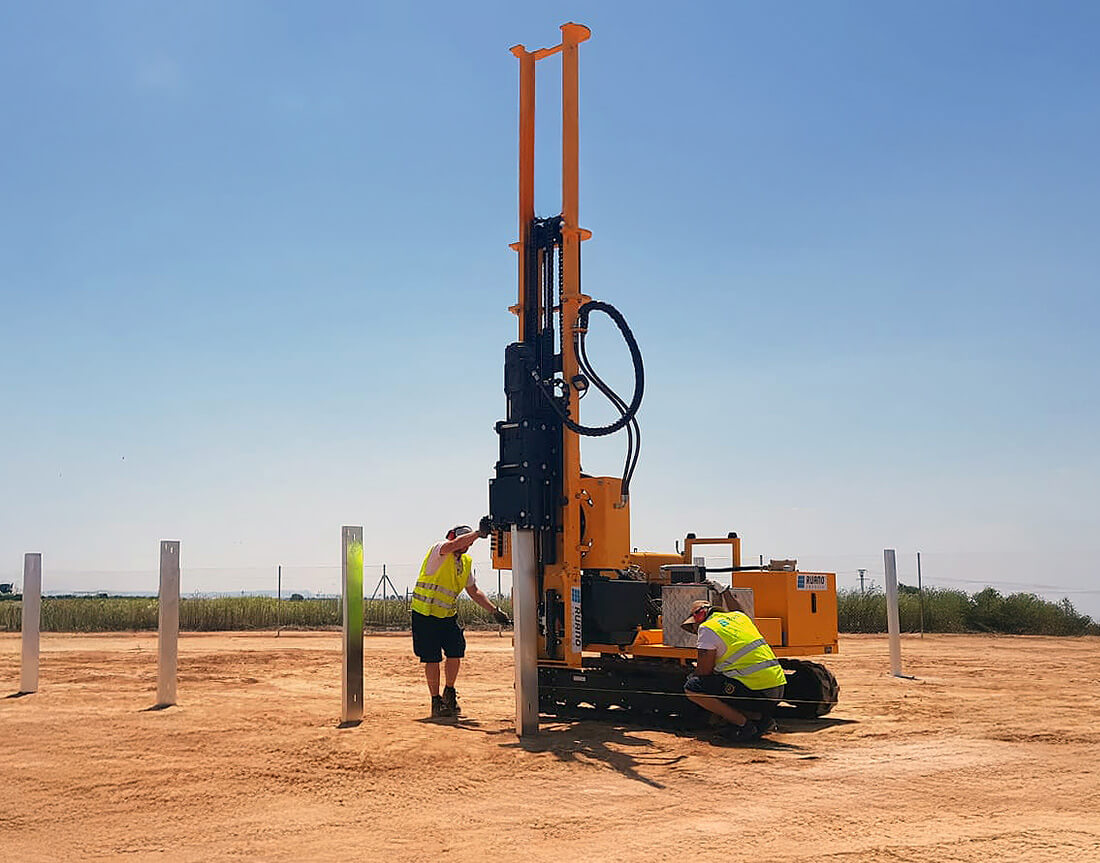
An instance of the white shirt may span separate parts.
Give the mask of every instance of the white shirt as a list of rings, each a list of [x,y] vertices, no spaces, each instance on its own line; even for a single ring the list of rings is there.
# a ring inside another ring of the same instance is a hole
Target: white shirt
[[[722,639],[713,629],[700,626],[697,636],[697,648],[701,650],[716,650],[719,658],[725,650],[725,645]]]
[[[425,570],[425,575],[434,575],[442,561],[444,557],[440,554],[439,550],[443,543],[442,542],[433,546],[429,553],[427,563]],[[472,565],[471,571],[465,586],[466,589],[477,586],[474,578]],[[456,567],[460,562],[456,561]]]

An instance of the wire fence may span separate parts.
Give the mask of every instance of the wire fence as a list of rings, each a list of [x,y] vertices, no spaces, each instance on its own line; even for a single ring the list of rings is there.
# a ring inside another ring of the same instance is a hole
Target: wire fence
[[[182,567],[180,625],[184,631],[300,629],[336,629],[342,625],[340,566],[222,567]],[[903,582],[900,586],[899,613],[902,632],[993,632],[1056,635],[1100,635],[1100,625],[1077,609],[1074,601],[1100,594],[1097,589],[1055,585],[1040,577],[1034,582],[998,582],[998,589],[982,579],[937,575],[923,580],[923,592]],[[42,630],[68,632],[149,631],[157,629],[156,570],[53,570],[43,573]],[[364,570],[364,622],[369,630],[405,630],[409,626],[411,591],[420,569],[415,563],[365,565]],[[844,633],[886,632],[886,600],[881,588],[883,573],[873,568],[838,570],[838,629]],[[510,613],[511,572],[494,570],[488,560],[474,561],[474,576],[480,588]],[[17,600],[18,576],[0,571],[0,631],[18,631],[21,605]],[[471,628],[494,628],[491,615],[464,597],[457,606],[461,624]],[[728,558],[704,558],[708,566],[729,566]]]
[[[335,565],[297,566],[278,565],[269,567],[180,567],[180,627],[182,631],[219,631],[297,629],[340,629],[343,617],[341,568]],[[42,632],[155,631],[158,624],[157,586],[160,574],[154,569],[118,570],[46,570],[43,575]],[[420,563],[364,565],[364,627],[376,631],[409,629],[412,588],[420,571]],[[474,561],[474,582],[510,615],[511,573],[494,570],[484,561]],[[0,631],[20,631],[19,578],[14,572],[0,574]],[[457,606],[460,624],[467,628],[497,628],[490,613],[463,596]]]
[[[343,617],[342,599],[332,597],[286,600],[263,596],[225,596],[221,597],[185,597],[180,600],[179,625],[181,631],[316,630],[341,629]],[[48,632],[95,632],[156,631],[158,626],[158,600],[153,597],[43,597],[40,630]],[[410,601],[405,597],[364,599],[364,627],[370,631],[405,630],[409,629]],[[498,627],[491,614],[467,598],[460,598],[457,607],[459,625],[473,629],[493,629]],[[0,601],[0,631],[15,632],[20,631],[21,607],[20,601]],[[511,599],[505,598],[497,602],[506,613],[511,614]]]
[[[310,599],[339,598],[342,593],[340,565],[274,565],[240,567],[234,566],[180,567],[180,590],[183,597],[261,596]],[[159,583],[159,573],[156,568],[99,570],[85,569],[55,569],[43,566],[43,594],[57,596],[155,596]],[[417,579],[421,564],[417,563],[384,563],[364,565],[364,596],[371,598],[395,598],[409,595]],[[511,572],[494,570],[488,560],[474,560],[473,571],[475,583],[489,596],[511,595]],[[19,591],[21,572],[0,569],[0,600],[6,584],[14,594]]]

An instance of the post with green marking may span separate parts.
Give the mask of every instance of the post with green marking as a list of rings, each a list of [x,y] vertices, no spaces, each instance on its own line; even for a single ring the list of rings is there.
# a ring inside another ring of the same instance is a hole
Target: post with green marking
[[[343,526],[342,532],[343,661],[342,666],[342,700],[341,723],[357,723],[363,719],[363,597],[363,528],[359,526]]]

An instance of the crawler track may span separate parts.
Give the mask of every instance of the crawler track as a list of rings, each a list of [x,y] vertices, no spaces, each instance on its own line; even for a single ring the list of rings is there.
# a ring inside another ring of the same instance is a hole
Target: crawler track
[[[689,670],[677,661],[669,661],[619,657],[585,658],[584,666],[579,670],[553,666],[539,666],[539,711],[546,715],[621,718],[636,717],[652,723],[694,727],[707,724],[708,713],[684,697],[683,684]],[[820,717],[830,712],[837,702],[839,689],[836,679],[824,665],[805,660],[781,659],[787,678],[785,703],[780,706],[777,714],[807,718]]]

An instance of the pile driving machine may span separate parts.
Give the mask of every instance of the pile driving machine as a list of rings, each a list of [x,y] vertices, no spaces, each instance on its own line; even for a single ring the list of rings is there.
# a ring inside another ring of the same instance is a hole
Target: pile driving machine
[[[837,652],[837,605],[834,573],[798,572],[793,561],[774,561],[764,566],[742,566],[739,536],[701,537],[689,533],[677,554],[631,551],[628,488],[638,459],[639,431],[636,416],[643,396],[644,372],[640,350],[625,319],[614,307],[580,292],[580,246],[592,234],[578,224],[578,48],[591,34],[585,25],[563,24],[561,45],[529,52],[521,44],[511,49],[520,62],[519,183],[518,297],[518,340],[505,349],[506,419],[496,424],[500,456],[489,489],[494,568],[512,569],[511,528],[532,531],[538,586],[538,711],[552,715],[619,708],[655,715],[690,717],[703,715],[683,694],[683,682],[696,655],[693,638],[678,628],[693,600],[737,596],[777,655],[787,674],[787,711],[803,716],[822,716],[836,704],[838,688],[834,677],[823,665],[791,657]],[[562,206],[560,214],[538,219],[534,210],[535,62],[559,54],[562,59]],[[628,346],[636,379],[629,399],[613,391],[591,365],[586,348],[589,320],[600,312],[611,318]],[[622,476],[594,476],[581,472],[580,438],[606,435],[626,430],[627,456]],[[594,388],[614,405],[620,418],[601,427],[581,424],[579,403]],[[727,546],[730,566],[710,570],[695,557],[701,547]],[[716,594],[715,573],[730,573],[732,591]]]

